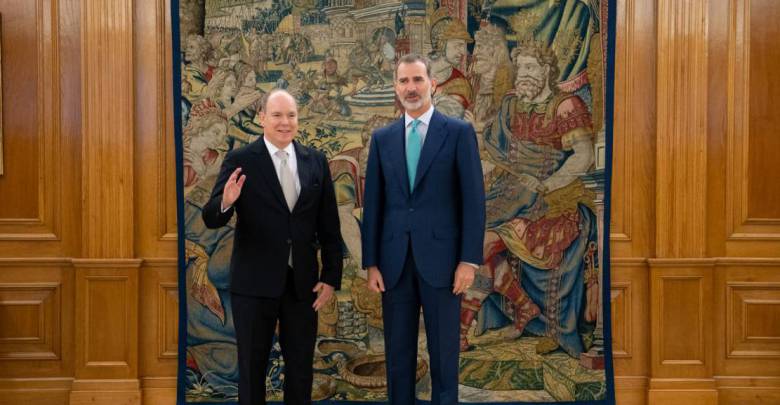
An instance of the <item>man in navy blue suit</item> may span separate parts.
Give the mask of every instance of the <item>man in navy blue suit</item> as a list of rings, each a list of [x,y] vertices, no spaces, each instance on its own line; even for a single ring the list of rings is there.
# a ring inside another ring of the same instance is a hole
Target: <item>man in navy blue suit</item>
[[[410,405],[415,403],[415,377],[420,306],[423,310],[431,371],[432,405],[458,404],[459,339],[461,294],[471,286],[478,264],[483,262],[482,246],[485,228],[485,207],[483,179],[475,132],[469,123],[438,113],[431,104],[431,96],[436,84],[431,78],[430,62],[420,55],[407,55],[399,59],[395,72],[395,91],[406,112],[400,119],[372,134],[366,174],[362,235],[363,265],[368,271],[368,288],[382,294],[389,402],[394,405]]]

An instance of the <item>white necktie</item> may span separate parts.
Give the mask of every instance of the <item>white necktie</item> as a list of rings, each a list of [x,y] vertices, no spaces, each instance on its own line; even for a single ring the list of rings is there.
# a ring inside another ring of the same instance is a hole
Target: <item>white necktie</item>
[[[295,179],[293,174],[288,165],[288,153],[283,150],[278,150],[275,154],[281,161],[279,173],[279,179],[286,202],[291,213],[297,201],[298,195],[295,185]],[[293,265],[292,252],[292,248],[290,248],[290,252],[288,260],[288,264],[291,268]]]
[[[288,165],[288,153],[283,150],[278,150],[275,154],[281,161],[279,173],[279,179],[286,202],[290,211],[292,211],[296,203],[298,196],[296,189],[294,176]]]

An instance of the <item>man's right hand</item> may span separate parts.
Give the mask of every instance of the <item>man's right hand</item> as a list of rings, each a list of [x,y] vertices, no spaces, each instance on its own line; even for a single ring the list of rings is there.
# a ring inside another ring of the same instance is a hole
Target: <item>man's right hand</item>
[[[384,285],[382,276],[377,266],[372,266],[367,268],[368,274],[368,278],[367,283],[369,290],[377,293],[386,291]]]
[[[231,175],[224,186],[222,200],[222,208],[225,209],[233,205],[240,195],[244,183],[246,179],[246,175],[240,175],[242,170],[239,166]]]

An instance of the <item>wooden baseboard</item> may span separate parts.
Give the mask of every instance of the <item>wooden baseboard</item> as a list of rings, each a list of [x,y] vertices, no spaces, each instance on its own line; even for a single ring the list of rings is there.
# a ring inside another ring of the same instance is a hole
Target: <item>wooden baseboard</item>
[[[0,405],[68,405],[69,401],[69,395],[73,381],[73,378],[5,378],[0,380]]]
[[[101,404],[124,405],[141,405],[141,393],[139,380],[75,380],[70,395],[70,405],[96,405]]]
[[[648,405],[674,404],[697,405],[718,405],[719,403],[717,386],[714,379],[651,379],[648,394]]]

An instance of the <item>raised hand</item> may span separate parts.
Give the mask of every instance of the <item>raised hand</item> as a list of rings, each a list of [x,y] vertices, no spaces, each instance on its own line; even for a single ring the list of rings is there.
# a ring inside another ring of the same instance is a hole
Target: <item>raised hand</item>
[[[223,209],[233,205],[240,195],[244,183],[246,179],[246,176],[241,174],[242,169],[239,167],[231,174],[224,187],[223,192],[222,205]]]

